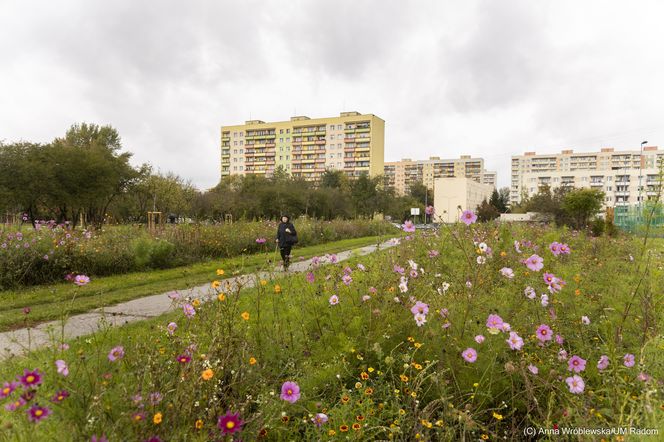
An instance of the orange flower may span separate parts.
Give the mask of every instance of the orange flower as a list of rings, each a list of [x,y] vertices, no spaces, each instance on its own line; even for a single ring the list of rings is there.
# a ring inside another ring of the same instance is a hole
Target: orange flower
[[[371,387],[367,387],[364,392],[366,396],[367,395],[368,396],[373,394],[373,389]]]
[[[369,379],[369,377],[368,373],[364,372],[362,372],[360,376],[361,378],[361,379],[365,380]]]
[[[221,286],[221,282],[217,280],[214,280],[211,285],[213,289],[216,289],[220,287]]]
[[[160,424],[162,421],[162,417],[163,417],[161,412],[157,412],[153,417],[153,423],[156,425]]]
[[[212,369],[208,368],[209,369],[204,370],[201,375],[201,378],[206,381],[210,380],[214,375],[214,373]]]
[[[225,273],[226,272],[222,269],[217,269],[216,272],[217,275],[220,276],[224,275]]]
[[[346,424],[340,426],[340,431],[343,432],[347,432],[349,428]]]
[[[217,297],[217,298],[219,301],[223,301],[227,298],[226,297],[224,293],[220,293]]]
[[[250,316],[249,312],[246,311],[242,313],[241,316],[243,320],[248,321],[250,317]]]
[[[361,426],[359,423],[354,423],[352,426],[352,428],[356,431],[360,430]]]
[[[276,284],[274,288],[274,292],[278,294],[279,293],[281,293],[282,289],[281,291],[281,286],[278,284]]]
[[[250,365],[252,365],[256,364],[257,361],[256,358],[252,357],[250,357],[249,362]]]
[[[202,429],[204,424],[203,420],[199,419],[195,421],[195,428],[200,430],[201,429]]]

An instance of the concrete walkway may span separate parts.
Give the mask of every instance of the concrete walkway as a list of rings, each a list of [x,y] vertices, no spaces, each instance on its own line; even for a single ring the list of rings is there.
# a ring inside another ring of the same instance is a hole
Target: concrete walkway
[[[65,322],[61,320],[44,323],[32,328],[20,329],[8,332],[0,333],[0,360],[16,355],[20,355],[49,344],[94,333],[106,326],[118,326],[158,316],[175,309],[173,301],[168,295],[174,292],[165,293],[144,297],[115,305],[104,307],[85,313],[69,317]],[[273,273],[261,272],[249,274],[223,279],[222,283],[229,286],[228,292],[240,286],[244,288],[253,287],[261,280],[269,280],[276,276],[283,276],[283,272],[276,268]],[[381,244],[367,246],[357,249],[344,251],[336,254],[338,261],[342,261],[355,256],[361,256],[396,245],[391,241],[387,241]],[[206,295],[210,295],[210,283],[180,291],[180,295],[204,299]],[[313,260],[309,259],[291,263],[289,273],[298,273],[307,271],[310,267]],[[329,263],[326,257],[321,257],[321,264]]]

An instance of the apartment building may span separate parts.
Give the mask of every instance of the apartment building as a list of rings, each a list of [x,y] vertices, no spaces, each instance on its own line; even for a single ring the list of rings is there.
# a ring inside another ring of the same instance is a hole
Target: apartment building
[[[656,146],[646,146],[641,150],[625,150],[617,151],[612,148],[603,148],[598,152],[576,153],[572,150],[564,150],[559,154],[536,154],[536,152],[526,152],[522,155],[512,157],[511,172],[510,203],[514,204],[519,203],[524,195],[531,196],[537,192],[540,186],[547,185],[553,189],[562,186],[594,188],[605,192],[605,207],[611,207],[633,205],[639,202],[656,198],[659,183],[659,166],[664,158],[664,151],[659,151]]]
[[[480,183],[496,186],[496,172],[484,170],[484,160],[480,158],[473,158],[468,155],[463,155],[458,159],[442,159],[438,157],[431,157],[427,160],[419,160],[405,159],[395,162],[386,162],[384,168],[385,185],[394,188],[399,195],[407,194],[410,190],[410,186],[414,183],[423,183],[430,189],[434,190],[434,180],[438,178],[461,177],[466,177]]]
[[[435,209],[434,222],[453,223],[458,222],[461,214],[463,210],[474,210],[481,204],[484,199],[489,199],[495,187],[490,185],[484,184],[473,179],[465,177],[451,177],[449,178],[437,178],[434,182],[434,205]]]
[[[271,176],[278,167],[294,177],[302,177],[308,180],[317,180],[327,169],[340,170],[350,177],[356,177],[364,173],[374,176],[383,174],[384,158],[384,120],[372,114],[361,114],[357,112],[342,112],[339,117],[321,118],[314,119],[304,116],[294,116],[289,121],[273,122],[266,122],[258,120],[250,120],[241,125],[221,127],[221,176],[256,174]]]

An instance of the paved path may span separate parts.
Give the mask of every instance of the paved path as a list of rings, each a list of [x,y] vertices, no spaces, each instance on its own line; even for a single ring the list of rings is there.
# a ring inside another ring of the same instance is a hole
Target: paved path
[[[158,316],[173,310],[175,307],[169,295],[173,291],[165,293],[144,297],[115,305],[104,307],[85,313],[69,317],[65,322],[61,320],[44,323],[32,328],[0,333],[0,360],[34,350],[47,344],[94,333],[106,325],[121,326],[128,323],[139,321]],[[262,272],[249,274],[223,279],[223,284],[229,284],[231,291],[239,286],[245,287],[252,287],[262,279],[269,280],[276,276],[283,276],[282,272],[275,269],[274,273]],[[336,254],[338,261],[342,261],[357,255],[361,256],[395,245],[391,240],[378,245],[372,245],[352,250],[344,251]],[[210,283],[185,290],[179,291],[182,296],[203,297],[209,293]],[[311,259],[291,263],[289,273],[303,272],[310,268]],[[320,261],[323,265],[328,262],[324,257]]]

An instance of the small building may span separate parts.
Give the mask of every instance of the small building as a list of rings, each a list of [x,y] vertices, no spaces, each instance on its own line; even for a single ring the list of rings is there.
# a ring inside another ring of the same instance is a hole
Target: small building
[[[480,183],[472,179],[464,177],[452,177],[450,178],[438,178],[434,180],[434,207],[435,209],[434,222],[452,223],[458,221],[460,215],[463,210],[470,210],[475,211],[478,205],[486,198],[487,200],[491,197],[494,187],[490,185]]]

